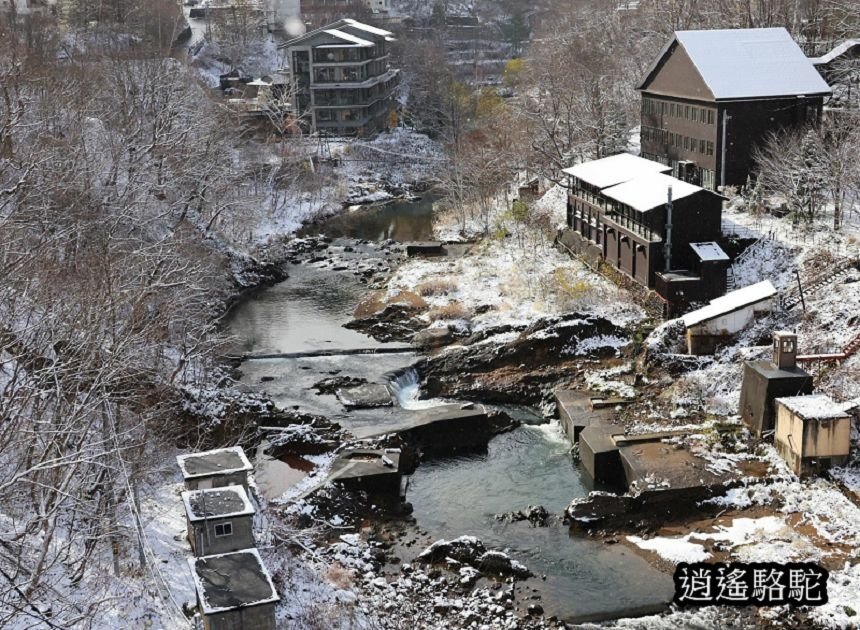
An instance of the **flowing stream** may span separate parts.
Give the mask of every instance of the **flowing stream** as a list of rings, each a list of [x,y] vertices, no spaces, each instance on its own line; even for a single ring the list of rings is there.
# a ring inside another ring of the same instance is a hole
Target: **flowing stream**
[[[424,461],[408,481],[407,499],[413,504],[416,523],[434,538],[451,538],[466,534],[478,536],[488,548],[506,549],[540,577],[523,582],[523,588],[538,588],[546,614],[572,620],[613,617],[643,611],[671,598],[672,579],[622,545],[609,545],[581,536],[571,536],[568,529],[555,518],[549,527],[531,527],[527,521],[510,523],[497,520],[495,515],[524,509],[530,505],[542,505],[554,515],[560,515],[573,497],[584,496],[589,491],[577,466],[570,460],[569,445],[556,423],[534,425],[542,420],[532,410],[515,408],[507,411],[525,423],[520,428],[491,440],[486,453]],[[325,415],[347,427],[383,425],[408,412],[438,403],[419,399],[417,374],[408,367],[417,357],[412,353],[280,359],[256,359],[242,362],[243,383],[266,391],[283,408],[295,407]],[[375,348],[383,345],[362,334],[342,327],[366,289],[351,274],[302,265],[290,267],[288,280],[258,294],[238,306],[225,321],[237,340],[237,350],[253,354],[340,348]],[[388,382],[397,406],[347,412],[333,395],[318,395],[311,387],[316,381],[336,375],[366,378],[370,382]],[[262,459],[255,462],[262,491],[273,497],[304,476],[308,461],[282,462]],[[421,549],[399,549],[403,560],[409,562]],[[387,238],[391,233],[382,229],[378,238]]]

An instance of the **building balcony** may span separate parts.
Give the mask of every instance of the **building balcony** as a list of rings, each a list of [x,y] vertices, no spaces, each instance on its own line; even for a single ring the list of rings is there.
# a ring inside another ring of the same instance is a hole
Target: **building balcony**
[[[395,69],[390,69],[384,73],[368,78],[355,81],[314,81],[312,84],[312,89],[336,89],[340,88],[349,89],[355,89],[368,88],[395,79],[399,74],[399,70]]]

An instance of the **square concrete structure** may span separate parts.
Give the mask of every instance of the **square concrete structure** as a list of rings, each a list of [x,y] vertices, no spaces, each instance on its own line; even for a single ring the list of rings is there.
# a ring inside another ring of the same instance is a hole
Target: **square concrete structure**
[[[784,331],[775,331],[773,335],[772,361],[752,361],[745,363],[742,384],[739,413],[744,421],[757,436],[774,429],[776,416],[774,402],[778,398],[811,394],[813,389],[813,377],[796,365],[797,345],[796,334]]]
[[[225,487],[183,492],[182,497],[186,512],[187,524],[187,536],[196,557],[226,553],[254,547],[253,524],[254,508],[244,488],[239,485]]]
[[[773,363],[778,367],[783,369],[792,367],[796,365],[797,349],[797,339],[796,334],[785,331],[775,331],[773,334]]]
[[[798,477],[819,473],[831,467],[843,464],[847,459],[850,447],[851,417],[841,405],[824,395],[795,396],[776,399],[776,422],[775,445],[779,453]]]
[[[193,490],[222,487],[234,485],[242,485],[247,491],[248,483],[248,472],[253,468],[241,447],[232,447],[179,456],[176,459],[183,476],[185,484],[187,490]]]
[[[375,493],[400,493],[401,477],[400,465],[401,450],[397,448],[381,449],[371,449],[351,448],[346,450],[336,458],[332,465],[330,479],[339,483],[350,489]]]
[[[620,488],[626,487],[626,480],[619,453],[619,449],[613,436],[624,434],[624,428],[616,425],[593,425],[585,427],[579,434],[578,441],[581,461],[584,468],[595,482],[608,484]]]
[[[611,424],[616,415],[616,408],[621,405],[630,404],[633,400],[607,397],[599,394],[569,389],[559,389],[554,392],[557,412],[561,425],[571,443],[576,443],[581,431],[590,425],[604,425]]]
[[[775,426],[775,413],[774,402],[777,398],[810,394],[813,390],[813,379],[811,375],[797,366],[780,369],[770,361],[751,361],[744,364],[739,413],[744,421],[755,434],[760,437],[766,432],[773,430]]]
[[[724,491],[727,486],[742,475],[740,471],[718,474],[711,470],[711,463],[681,447],[658,440],[637,441],[647,439],[643,436],[635,436],[628,441],[619,439],[618,443],[621,462],[628,485],[628,494],[639,499],[641,504],[670,513],[682,513],[694,507],[697,502]]]
[[[276,630],[274,610],[279,598],[271,577],[255,548],[231,553],[197,558],[188,560],[196,588],[198,608],[205,630]]]

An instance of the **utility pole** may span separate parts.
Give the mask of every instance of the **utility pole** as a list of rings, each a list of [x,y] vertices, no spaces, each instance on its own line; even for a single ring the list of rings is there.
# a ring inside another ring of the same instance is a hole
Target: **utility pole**
[[[664,246],[664,271],[668,273],[671,269],[671,257],[672,235],[672,214],[673,210],[672,193],[672,188],[670,184],[667,190],[666,217],[666,222]]]
[[[732,118],[728,114],[726,108],[723,111],[723,117],[721,133],[721,153],[720,186],[724,188],[726,186],[725,179],[726,164],[727,142],[727,129],[728,121]]]

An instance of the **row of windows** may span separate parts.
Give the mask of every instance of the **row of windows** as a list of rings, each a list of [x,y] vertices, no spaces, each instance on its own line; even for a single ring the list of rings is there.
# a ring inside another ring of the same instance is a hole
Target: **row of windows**
[[[711,156],[714,154],[714,142],[682,135],[667,130],[648,127],[642,127],[642,138],[643,142],[672,146],[694,153]]]
[[[687,104],[671,102],[655,99],[648,97],[643,97],[642,109],[643,113],[657,116],[677,118],[712,125],[715,123],[716,113],[714,109]]]

